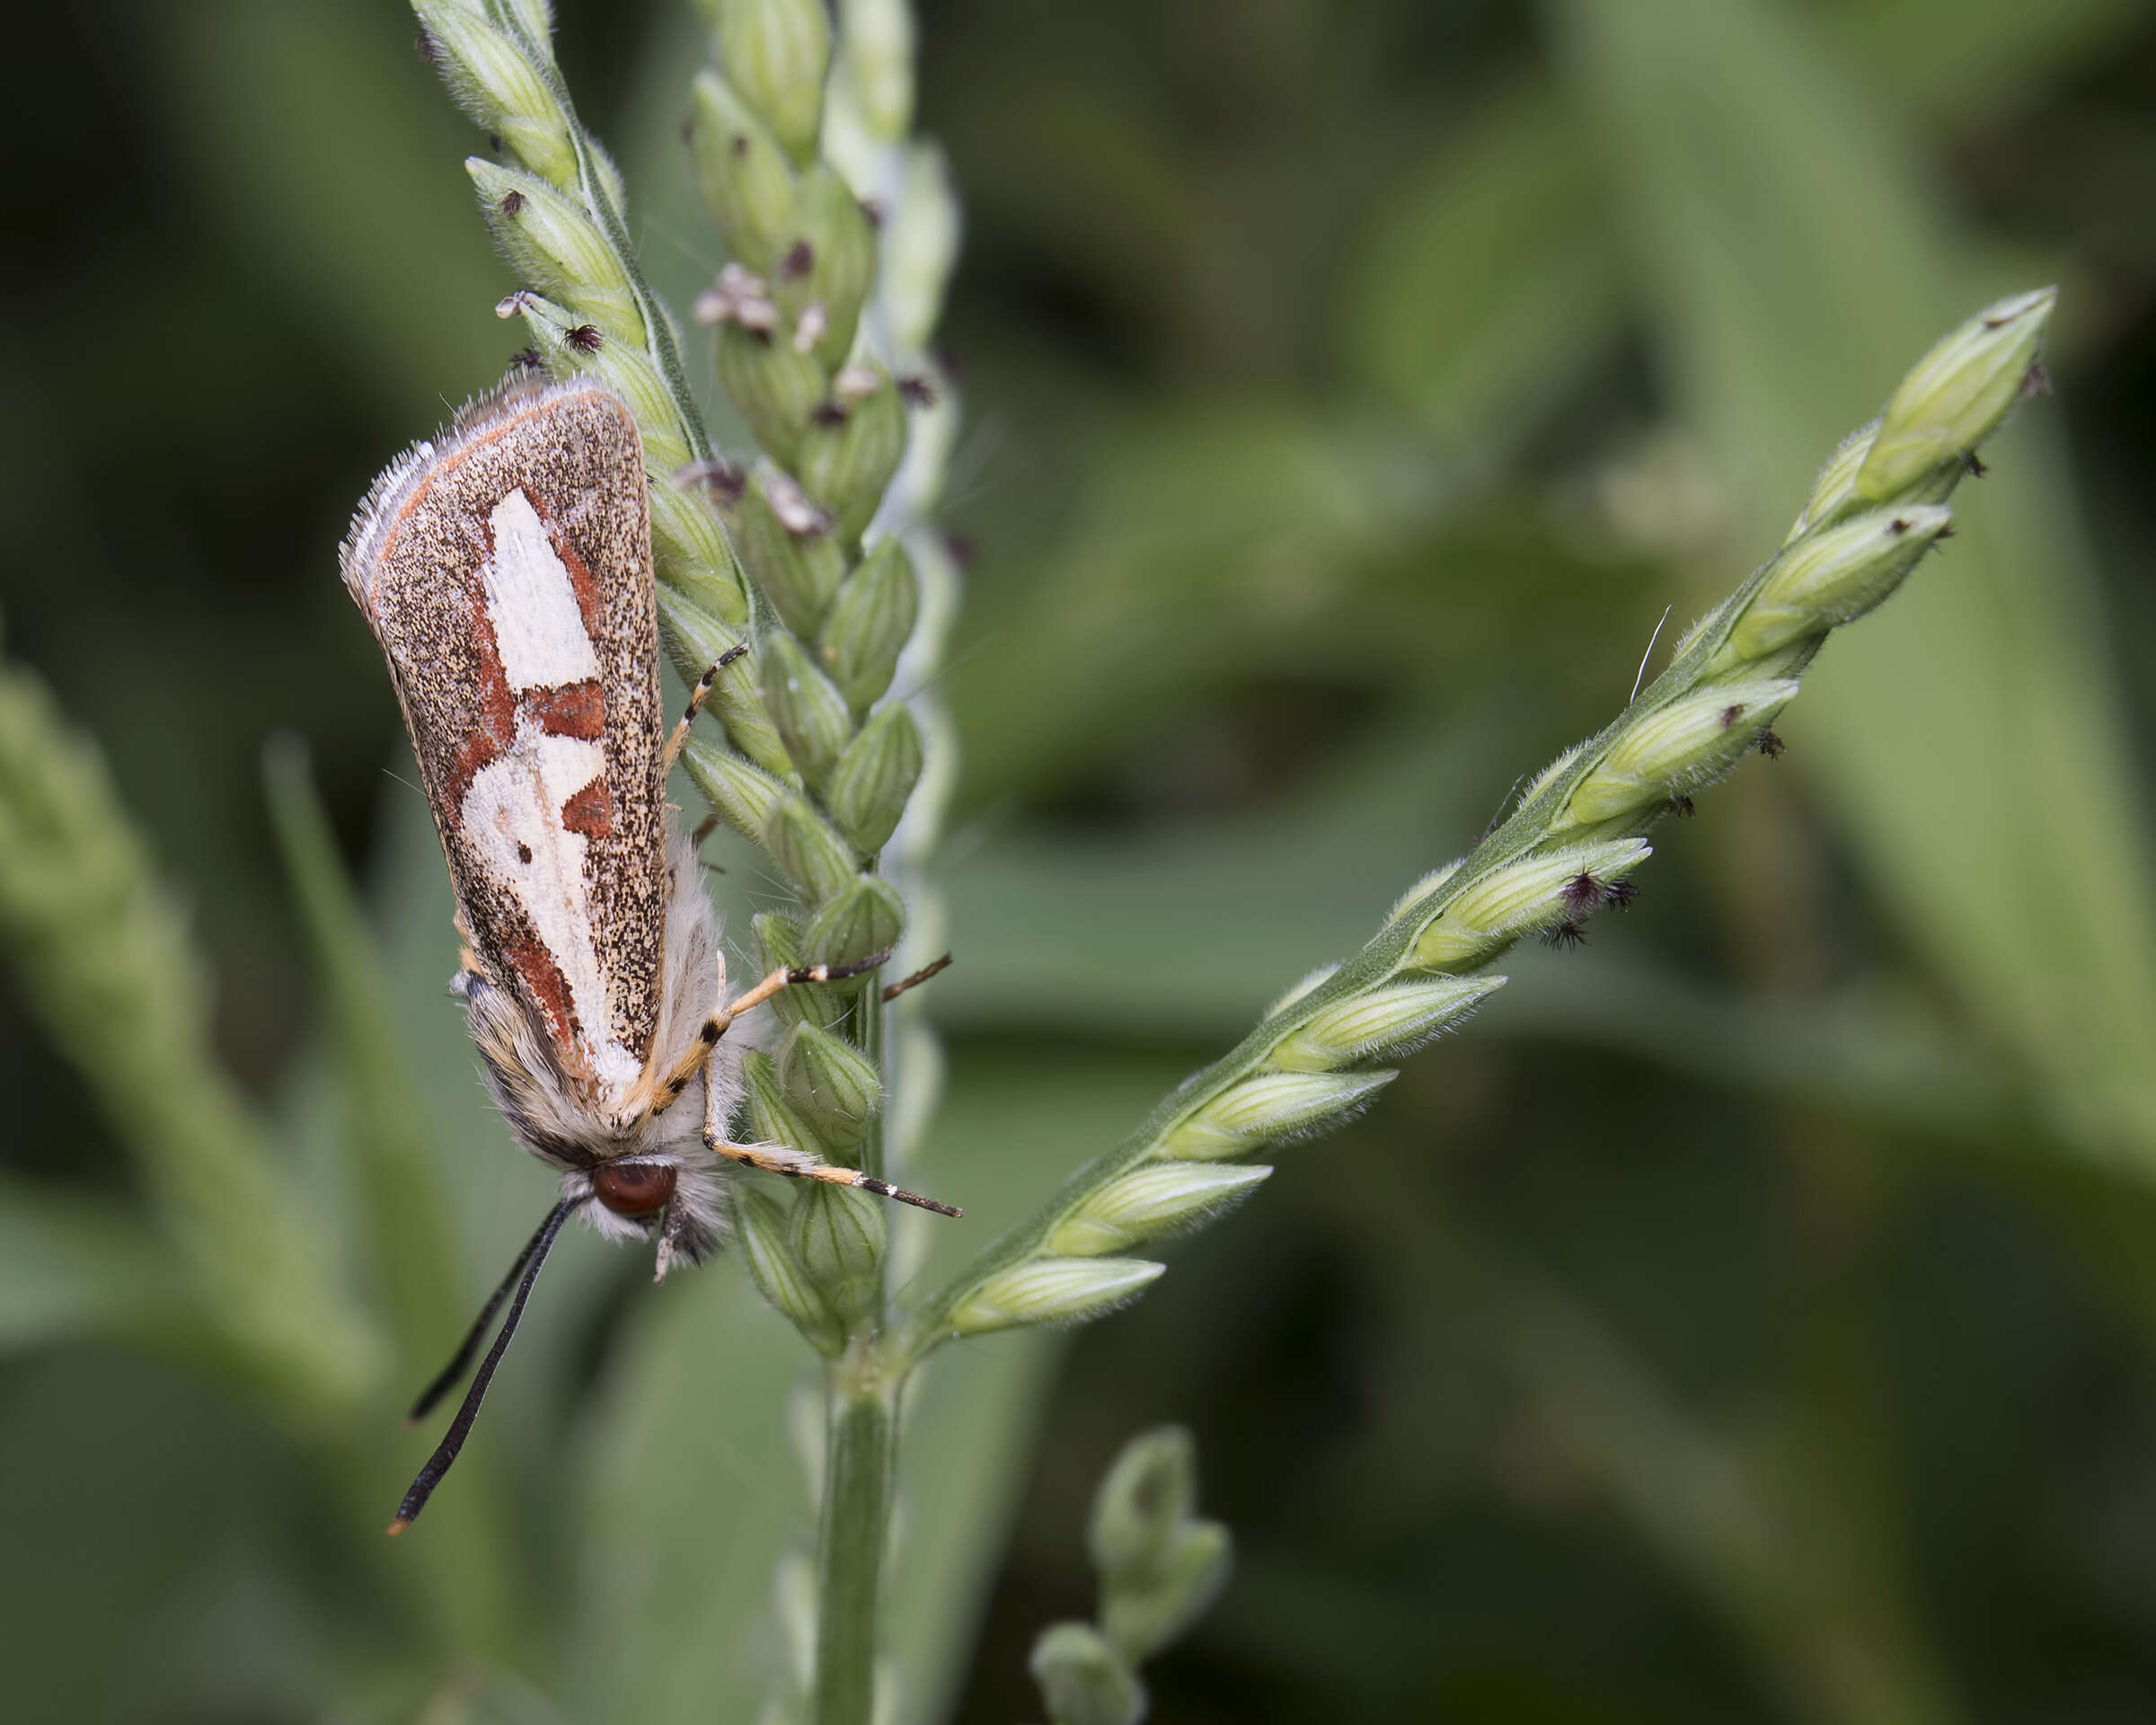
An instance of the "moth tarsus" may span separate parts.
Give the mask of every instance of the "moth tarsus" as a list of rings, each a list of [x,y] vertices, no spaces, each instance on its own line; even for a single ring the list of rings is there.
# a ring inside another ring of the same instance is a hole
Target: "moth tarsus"
[[[794,985],[833,982],[848,979],[870,972],[888,962],[891,955],[888,950],[862,960],[835,964],[821,963],[805,967],[798,967],[784,973],[787,983]]]
[[[705,704],[721,672],[747,653],[748,648],[745,641],[729,648],[709,665],[694,688],[682,715],[661,753],[660,774],[662,780],[671,772],[688,739],[695,720]],[[700,825],[694,842],[700,845],[708,828]]]
[[[888,1003],[936,976],[950,966],[953,960],[952,953],[947,952],[930,963],[897,982],[885,986],[881,992],[882,1000]]]
[[[908,1205],[954,1218],[963,1216],[962,1209],[935,1199],[897,1187],[880,1180],[863,1174],[853,1183],[862,1189]]]

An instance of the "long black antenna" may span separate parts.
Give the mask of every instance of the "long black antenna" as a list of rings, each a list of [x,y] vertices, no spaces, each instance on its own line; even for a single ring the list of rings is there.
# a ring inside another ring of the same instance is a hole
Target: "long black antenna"
[[[551,1212],[517,1255],[499,1284],[490,1296],[451,1360],[420,1393],[406,1417],[406,1424],[417,1424],[464,1378],[485,1336],[492,1318],[517,1282],[529,1261],[555,1223]]]
[[[554,1207],[522,1255],[523,1275],[501,1330],[486,1356],[448,1431],[415,1479],[386,1531],[391,1536],[402,1533],[416,1517],[458,1455],[476,1418],[492,1376],[515,1332],[536,1278],[561,1226],[583,1199],[564,1199]]]

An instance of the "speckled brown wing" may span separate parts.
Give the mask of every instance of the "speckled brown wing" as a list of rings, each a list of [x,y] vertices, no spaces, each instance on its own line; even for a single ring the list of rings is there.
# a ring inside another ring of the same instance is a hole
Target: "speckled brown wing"
[[[570,1085],[605,1116],[626,1105],[649,1057],[658,1010],[668,868],[660,753],[656,606],[641,442],[627,407],[595,382],[511,385],[469,406],[438,443],[418,445],[383,476],[355,523],[342,555],[344,579],[388,659],[470,939],[482,964],[543,1030]]]

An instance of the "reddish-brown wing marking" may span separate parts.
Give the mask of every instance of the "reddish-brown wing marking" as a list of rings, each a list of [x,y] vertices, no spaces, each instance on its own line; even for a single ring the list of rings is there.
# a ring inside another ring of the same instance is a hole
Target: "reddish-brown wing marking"
[[[649,1057],[658,1011],[664,920],[669,881],[659,750],[657,623],[641,443],[627,408],[602,387],[584,382],[513,385],[471,405],[438,444],[417,446],[377,485],[343,551],[343,578],[385,651],[473,948],[483,966],[543,1030],[568,1083],[605,1119],[624,1108]]]

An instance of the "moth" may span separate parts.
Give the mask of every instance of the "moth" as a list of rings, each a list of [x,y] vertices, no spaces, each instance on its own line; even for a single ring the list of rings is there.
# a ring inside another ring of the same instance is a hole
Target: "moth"
[[[460,1451],[551,1247],[568,1219],[579,1215],[609,1236],[655,1243],[657,1275],[711,1252],[723,1233],[727,1181],[739,1166],[848,1185],[955,1216],[955,1208],[777,1145],[732,1141],[741,1081],[722,1039],[731,1023],[790,984],[858,976],[884,961],[773,972],[729,999],[724,954],[696,857],[664,794],[667,776],[720,670],[747,649],[737,646],[704,674],[670,736],[662,730],[656,592],[643,447],[630,410],[597,381],[513,381],[465,407],[438,440],[416,444],[383,473],[359,510],[340,553],[343,580],[384,654],[453,882],[461,954],[455,981],[492,1094],[517,1141],[560,1174],[559,1199],[493,1293],[454,1358],[417,1401],[415,1421],[461,1382],[505,1297],[508,1314],[442,1443],[415,1480],[388,1532],[409,1526]]]

